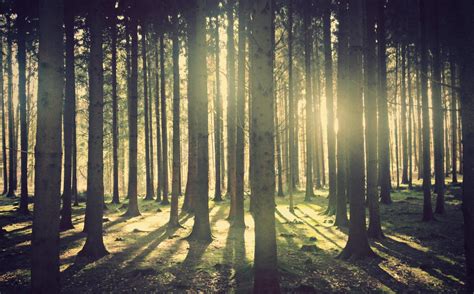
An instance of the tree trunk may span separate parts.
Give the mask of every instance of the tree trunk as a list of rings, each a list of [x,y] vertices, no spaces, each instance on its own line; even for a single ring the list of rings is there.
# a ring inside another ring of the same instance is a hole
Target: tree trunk
[[[383,237],[381,225],[377,181],[378,172],[377,167],[377,115],[377,97],[376,93],[377,87],[376,79],[377,75],[376,70],[376,41],[375,34],[376,8],[376,0],[366,0],[365,6],[366,12],[366,16],[365,73],[366,84],[365,95],[365,99],[367,122],[367,135],[366,139],[367,157],[367,165],[366,169],[367,179],[367,198],[369,210],[369,224],[367,232],[368,236],[372,238],[379,239]]]
[[[289,190],[290,212],[294,212],[294,205],[293,194],[296,189],[296,179],[297,175],[296,162],[295,130],[295,100],[293,92],[294,92],[293,71],[293,0],[289,0],[288,17],[288,86],[289,90],[288,94],[289,112],[289,142],[288,140],[289,148],[289,157],[290,173]]]
[[[431,168],[430,159],[430,124],[429,117],[428,94],[428,74],[427,30],[427,24],[426,20],[427,16],[427,0],[420,0],[420,17],[421,35],[420,46],[421,44],[420,53],[420,60],[421,72],[420,76],[421,84],[422,111],[423,119],[422,133],[423,137],[423,193],[424,197],[423,210],[423,221],[429,221],[433,219],[433,215],[431,201],[431,179],[430,166]]]
[[[332,59],[331,36],[331,0],[326,0],[324,4],[323,23],[324,54],[325,58],[326,104],[327,120],[328,163],[329,191],[329,201],[327,213],[331,215],[335,213],[336,207],[337,194],[336,169],[336,142],[335,137],[336,135],[334,125],[334,118],[333,85],[333,63]]]
[[[155,45],[154,48],[155,70],[154,68],[155,78],[155,114],[156,128],[157,162],[157,181],[158,179],[157,188],[157,194],[156,201],[159,202],[162,200],[163,180],[163,172],[162,149],[161,140],[160,105],[160,90],[159,77],[158,73],[159,67],[158,47],[156,38],[152,41]]]
[[[215,190],[214,201],[222,201],[221,180],[222,175],[221,166],[221,153],[222,129],[222,107],[221,98],[220,75],[220,49],[219,42],[220,44],[219,33],[219,18],[218,13],[216,13],[215,20],[215,28],[214,32],[215,44],[215,51],[216,73],[216,92],[214,104],[215,111],[214,122],[214,134],[215,140],[214,144],[215,150]]]
[[[238,19],[239,23],[238,32],[238,62],[236,108],[236,118],[237,122],[236,137],[236,161],[235,166],[236,170],[235,193],[235,213],[232,225],[234,227],[245,228],[244,211],[244,183],[245,169],[244,167],[245,143],[245,70],[246,62],[245,58],[246,50],[246,30],[248,18],[246,1],[239,1]]]
[[[129,26],[131,37],[131,61],[130,86],[128,104],[129,144],[129,165],[128,194],[129,202],[127,212],[124,214],[129,217],[134,217],[140,215],[138,207],[137,182],[137,130],[138,116],[137,112],[138,102],[138,85],[137,81],[138,77],[138,46],[137,25],[137,21],[134,15],[131,18]]]
[[[430,2],[431,8],[433,36],[432,49],[433,58],[432,71],[432,84],[431,82],[432,94],[433,132],[434,150],[435,182],[437,195],[435,212],[442,215],[445,211],[444,196],[444,184],[445,180],[444,163],[444,153],[443,149],[444,141],[443,115],[441,85],[441,63],[439,37],[439,15],[438,11],[439,7],[439,2],[436,0]]]
[[[111,47],[112,55],[112,137],[113,159],[113,192],[112,203],[116,204],[120,203],[119,195],[118,164],[118,151],[119,147],[118,134],[118,108],[117,85],[117,35],[116,20],[117,16],[113,14],[113,19],[111,28],[112,48]]]
[[[15,192],[16,188],[15,177],[16,172],[15,163],[16,158],[15,141],[14,111],[13,106],[13,82],[12,59],[12,43],[13,43],[11,23],[10,17],[7,17],[7,26],[8,30],[7,35],[7,65],[8,87],[7,91],[8,95],[7,97],[8,101],[8,124],[9,146],[9,183],[8,188],[7,197],[15,197]]]
[[[3,36],[0,36],[0,48],[2,48],[0,51],[0,98],[2,117],[2,122],[1,120],[2,128],[2,153],[3,175],[3,190],[2,195],[6,195],[8,188],[8,175],[7,158],[6,135],[5,113],[4,90],[3,64],[3,54],[4,56],[3,49]]]
[[[410,190],[412,189],[413,171],[413,147],[414,143],[413,136],[413,124],[414,120],[413,109],[414,108],[413,104],[412,89],[411,60],[410,47],[407,47],[406,57],[407,67],[406,76],[407,74],[407,85],[408,105],[409,109],[408,114],[408,155],[408,186]],[[415,155],[416,153],[416,146],[415,148]]]
[[[379,73],[378,97],[379,95],[378,106],[379,117],[378,132],[378,154],[379,174],[380,196],[381,202],[385,204],[389,204],[392,202],[390,192],[391,185],[390,170],[390,152],[389,143],[390,135],[388,112],[387,89],[386,49],[385,20],[385,1],[378,1],[378,21],[377,26],[378,48],[378,55],[379,61],[378,65]]]
[[[338,53],[337,90],[337,113],[338,121],[337,144],[337,163],[336,186],[336,214],[335,225],[341,227],[347,227],[348,223],[349,223],[347,215],[347,192],[348,194],[346,178],[347,164],[346,158],[347,160],[347,142],[346,138],[347,134],[345,116],[346,118],[347,107],[346,107],[348,95],[347,86],[347,62],[348,38],[347,29],[348,31],[347,1],[342,1],[339,5],[339,20],[338,43]]]
[[[180,86],[179,63],[179,40],[178,36],[179,32],[178,25],[179,20],[176,13],[173,18],[172,47],[173,71],[173,143],[172,145],[173,149],[172,178],[172,186],[170,214],[170,219],[168,225],[170,228],[180,227],[179,222],[178,209],[179,185],[179,172],[180,162],[179,158],[180,138]]]
[[[457,99],[456,84],[457,86],[456,79],[456,75],[457,73],[456,68],[456,64],[454,58],[453,53],[450,53],[449,56],[450,69],[451,81],[451,150],[451,157],[452,163],[451,161],[452,169],[452,183],[458,183],[457,176],[457,117]]]
[[[256,140],[254,148],[255,154],[254,169],[256,175],[259,175],[259,180],[254,183],[253,189],[255,200],[255,209],[254,214],[255,226],[254,293],[280,293],[278,278],[275,221],[275,202],[274,198],[275,186],[274,153],[274,141],[273,134],[274,130],[273,105],[273,79],[271,30],[273,18],[272,2],[268,0],[253,1],[252,13],[253,19],[252,29],[254,38],[250,40],[253,44],[251,53],[254,64],[254,83],[251,88],[253,100],[253,111],[251,136]]]
[[[26,9],[25,3],[21,0],[19,6],[20,8],[17,17],[17,50],[18,72],[18,88],[20,115],[21,141],[21,189],[19,209],[19,213],[25,215],[29,214],[28,205],[28,142],[27,119],[27,115],[26,76],[26,15],[24,14]]]
[[[59,220],[60,198],[61,162],[61,123],[64,83],[63,70],[64,57],[63,52],[63,11],[62,0],[50,0],[39,6],[40,24],[39,36],[38,91],[37,116],[37,127],[35,153],[35,204],[32,229],[31,282],[31,291],[37,293],[59,293],[60,289],[59,248]]]
[[[306,5],[305,10],[303,23],[304,31],[304,43],[305,75],[305,89],[306,111],[305,110],[306,118],[306,133],[305,131],[306,139],[306,184],[305,201],[310,201],[314,195],[313,186],[313,166],[312,162],[313,158],[313,119],[314,115],[313,110],[312,87],[311,61],[312,41],[311,18],[310,14],[311,10],[311,1],[306,1]]]
[[[162,188],[163,192],[161,204],[165,205],[169,205],[168,194],[168,182],[169,184],[168,175],[168,140],[167,127],[166,92],[165,69],[165,59],[164,34],[160,34],[160,68],[161,88],[160,86],[161,94],[161,124],[162,130],[161,129],[162,140],[162,159],[163,157],[162,166]]]
[[[401,96],[401,114],[400,118],[401,122],[401,128],[402,162],[402,175],[401,184],[409,184],[408,173],[408,150],[407,119],[406,90],[406,65],[407,45],[402,42],[401,49]]]
[[[75,106],[75,88],[74,41],[74,11],[72,5],[65,6],[64,15],[66,43],[65,49],[66,61],[65,76],[66,74],[65,85],[65,97],[63,107],[64,115],[63,119],[64,145],[64,172],[62,204],[60,224],[60,230],[63,231],[74,228],[72,222],[71,216],[72,164],[72,155],[73,133]]]
[[[347,100],[347,105],[350,110],[346,112],[347,130],[347,142],[349,181],[350,220],[348,242],[339,257],[343,259],[353,259],[376,256],[370,247],[367,238],[364,201],[364,173],[363,111],[362,84],[362,67],[363,11],[363,0],[354,0],[350,2],[348,17],[348,21],[350,25],[348,30],[350,42],[348,52],[348,75],[350,80],[347,85],[348,95],[351,93]]]
[[[193,207],[195,214],[194,225],[189,238],[207,242],[212,240],[209,218],[208,193],[208,166],[209,162],[208,145],[208,108],[207,85],[207,71],[206,50],[207,46],[206,37],[205,0],[197,0],[191,15],[189,24],[190,34],[189,33],[190,41],[189,60],[191,65],[189,69],[189,75],[188,80],[190,84],[190,99],[194,100],[193,110],[196,115],[193,120],[196,125],[196,149],[197,157],[195,194],[193,194]]]
[[[142,32],[142,37],[141,42],[142,48],[142,65],[143,79],[144,111],[144,117],[145,129],[144,127],[145,135],[145,167],[146,177],[146,191],[145,200],[153,200],[154,196],[154,190],[153,179],[151,173],[151,167],[153,163],[151,159],[151,152],[150,145],[151,137],[149,115],[149,106],[148,85],[147,69],[146,46],[146,37],[147,33],[146,28],[146,24],[143,23],[141,26]]]

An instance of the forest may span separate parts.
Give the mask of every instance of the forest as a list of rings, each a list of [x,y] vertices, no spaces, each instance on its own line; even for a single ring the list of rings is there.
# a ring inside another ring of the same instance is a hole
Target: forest
[[[474,0],[0,0],[0,293],[474,293]]]

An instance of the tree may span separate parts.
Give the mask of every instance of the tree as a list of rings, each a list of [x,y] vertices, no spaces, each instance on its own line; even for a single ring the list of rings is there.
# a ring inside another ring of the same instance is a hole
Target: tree
[[[104,195],[103,172],[104,168],[103,159],[103,83],[103,24],[104,20],[99,1],[92,4],[89,8],[87,23],[88,23],[91,42],[90,48],[89,65],[89,119],[87,177],[87,197],[86,204],[87,236],[86,241],[78,256],[93,260],[98,259],[108,254],[103,242],[103,211]]]
[[[247,1],[240,1],[238,9],[238,20],[239,24],[238,31],[238,62],[237,85],[236,108],[236,121],[237,125],[236,130],[236,159],[235,166],[236,170],[235,193],[235,212],[232,226],[235,227],[245,228],[244,211],[244,160],[245,148],[244,144],[245,116],[245,76],[246,32],[248,17]]]
[[[431,84],[432,91],[433,121],[433,132],[434,154],[435,178],[436,191],[437,195],[435,212],[442,215],[445,211],[444,198],[444,184],[445,180],[444,163],[444,153],[443,149],[444,141],[443,112],[442,104],[441,81],[441,68],[439,36],[439,11],[439,2],[435,0],[430,2],[431,8],[432,22],[431,26],[433,30],[432,53],[433,57],[432,64],[432,77],[433,81]]]
[[[63,6],[61,0],[42,0],[39,6],[39,58],[37,119],[37,127],[35,153],[35,205],[33,214],[31,268],[31,291],[38,293],[56,293],[60,292],[59,251],[59,225],[61,162],[61,122],[64,84],[63,69]]]
[[[66,38],[65,51],[66,56],[65,81],[65,97],[63,107],[64,115],[63,119],[64,145],[64,170],[63,174],[64,178],[63,183],[63,191],[60,227],[61,231],[72,229],[73,227],[71,216],[72,184],[72,165],[73,131],[75,115],[75,76],[74,53],[74,12],[72,4],[68,3],[64,11],[65,34]]]
[[[313,108],[311,73],[311,62],[312,42],[311,38],[312,36],[312,32],[310,27],[311,23],[310,15],[311,9],[311,1],[306,1],[306,4],[303,18],[304,36],[305,77],[306,118],[306,186],[305,201],[309,201],[314,196],[313,185],[313,168],[312,164],[313,156],[313,115],[314,117]]]
[[[235,0],[227,0],[227,18],[228,22],[227,29],[227,91],[228,89],[227,98],[227,175],[227,193],[231,200],[231,205],[229,213],[228,220],[232,221],[235,215],[235,206],[236,198],[235,200],[236,162],[236,107],[235,84],[235,55],[234,32],[234,12]]]
[[[221,144],[222,138],[221,136],[222,132],[221,128],[222,122],[222,110],[221,99],[220,76],[220,49],[219,42],[220,44],[219,33],[219,14],[220,13],[216,12],[215,19],[215,28],[214,33],[215,45],[216,81],[216,93],[214,102],[215,114],[214,118],[214,122],[215,164],[215,190],[214,201],[222,201],[221,182],[221,156]]]
[[[17,37],[18,47],[17,51],[18,69],[18,89],[20,113],[21,139],[21,190],[19,212],[21,214],[29,214],[28,205],[28,173],[27,169],[28,163],[28,140],[26,103],[27,105],[26,86],[26,8],[26,4],[24,0],[20,0],[18,3],[19,12],[17,18]]]
[[[271,32],[273,17],[273,9],[271,0],[258,0],[253,2],[251,10],[252,16],[252,34],[251,59],[254,64],[253,83],[251,88],[252,94],[253,111],[251,135],[255,141],[254,151],[255,155],[254,167],[255,174],[259,175],[259,180],[253,183],[253,190],[255,205],[254,209],[255,229],[254,293],[276,293],[280,291],[278,278],[275,224],[275,200],[274,139],[273,86],[272,47]]]
[[[297,175],[296,160],[295,132],[295,105],[293,77],[293,0],[289,0],[288,6],[288,89],[289,119],[288,117],[289,125],[289,138],[288,142],[289,146],[289,157],[290,173],[289,186],[290,212],[294,212],[293,198],[293,194],[296,189],[296,179]]]
[[[7,197],[15,197],[16,184],[15,179],[16,170],[15,165],[16,155],[16,151],[14,147],[15,135],[14,117],[13,102],[13,82],[12,59],[12,36],[12,32],[10,16],[7,16],[7,25],[8,29],[7,36],[7,81],[7,92],[8,122],[9,150],[9,182],[8,186]]]
[[[327,213],[330,214],[334,214],[336,207],[336,147],[334,123],[334,117],[333,86],[333,65],[332,56],[331,33],[331,0],[326,0],[324,4],[323,23],[323,39],[324,45],[325,67],[325,84],[327,120],[327,137],[329,182],[329,203]]]
[[[401,111],[400,115],[401,127],[402,154],[402,184],[409,184],[408,173],[408,145],[407,122],[407,110],[406,99],[407,101],[406,92],[406,64],[407,46],[404,41],[402,41],[401,48],[401,96]]]
[[[426,0],[420,0],[420,38],[421,36],[420,45],[420,57],[421,87],[422,109],[422,118],[423,164],[423,193],[424,197],[423,208],[423,221],[429,221],[433,219],[433,215],[431,201],[431,193],[430,150],[430,131],[428,97],[428,85],[427,44],[427,29],[426,16],[427,18]]]
[[[369,246],[366,229],[364,197],[365,193],[364,180],[364,153],[363,130],[363,111],[362,88],[362,68],[363,10],[363,0],[354,0],[349,3],[348,20],[350,26],[348,30],[349,36],[348,63],[347,61],[348,69],[349,81],[347,85],[348,94],[347,105],[349,110],[346,114],[347,139],[348,177],[350,212],[349,234],[347,243],[339,257],[343,259],[353,258],[353,259],[376,256]]]
[[[457,128],[458,130],[457,121],[457,100],[458,98],[456,88],[455,90],[457,84],[456,79],[457,72],[456,69],[456,64],[454,58],[454,53],[450,51],[449,58],[450,67],[451,83],[451,141],[452,171],[452,183],[458,183],[457,176]]]
[[[161,194],[162,190],[163,174],[163,168],[162,153],[161,144],[160,109],[160,88],[158,71],[159,65],[158,51],[158,47],[156,38],[154,38],[153,43],[155,44],[154,48],[155,70],[154,68],[155,78],[155,114],[156,128],[157,162],[157,171],[158,179],[157,190],[157,194],[156,201],[161,201],[162,199]]]
[[[364,93],[365,99],[365,109],[367,120],[366,126],[377,126],[377,100],[376,91],[377,87],[376,80],[376,56],[375,51],[376,47],[375,32],[376,8],[376,0],[366,0],[365,6],[366,14],[366,19],[365,70],[366,88]],[[380,212],[378,199],[377,176],[377,127],[366,127],[367,165],[366,170],[367,180],[367,197],[369,209],[369,224],[367,232],[369,237],[378,239],[384,236],[381,227]]]
[[[152,151],[150,147],[151,135],[150,128],[149,111],[148,80],[147,70],[146,37],[147,35],[146,24],[144,20],[141,26],[142,32],[141,46],[142,44],[142,63],[143,79],[144,111],[145,133],[145,145],[146,183],[146,191],[145,200],[153,200],[154,196],[153,177],[152,179],[151,168],[153,163],[151,159],[151,153]]]
[[[162,138],[162,190],[163,192],[161,204],[165,205],[169,205],[168,194],[168,182],[169,184],[168,175],[168,151],[167,126],[166,105],[166,101],[165,62],[165,57],[164,36],[163,32],[160,36],[160,68],[161,88],[160,86],[161,94],[161,124],[162,130],[161,132]]]
[[[207,85],[207,71],[206,56],[207,54],[205,10],[205,0],[197,0],[193,5],[188,26],[190,47],[189,54],[189,63],[190,63],[188,80],[190,89],[189,95],[193,96],[188,98],[194,101],[194,111],[196,115],[192,120],[195,124],[197,152],[196,168],[197,172],[195,185],[196,191],[193,195],[193,208],[195,215],[193,228],[189,238],[201,241],[208,242],[212,240],[209,218],[208,193],[208,168],[209,159],[208,148],[208,108]]]
[[[377,29],[378,51],[378,68],[379,72],[378,95],[378,113],[379,117],[378,130],[378,154],[379,174],[380,196],[381,202],[385,204],[389,204],[392,202],[390,192],[391,185],[390,174],[390,159],[389,136],[390,132],[388,115],[387,92],[387,80],[386,57],[386,45],[385,22],[385,0],[378,2],[378,16]]]
[[[128,113],[129,135],[129,168],[128,191],[128,196],[129,200],[126,216],[133,217],[140,215],[137,198],[137,113],[138,87],[137,83],[138,73],[138,47],[137,22],[134,14],[132,15],[130,21],[129,27],[131,38],[131,67],[129,96],[128,99]]]
[[[178,210],[179,185],[180,183],[179,179],[180,175],[179,170],[180,162],[179,158],[180,154],[179,150],[180,146],[180,88],[179,61],[179,40],[178,36],[179,32],[179,20],[176,12],[173,18],[172,47],[173,71],[173,146],[172,181],[171,205],[170,214],[169,227],[180,227],[179,223]]]
[[[3,190],[2,195],[6,195],[8,188],[8,176],[7,161],[6,138],[5,112],[4,97],[4,88],[3,65],[3,33],[0,37],[0,98],[2,118],[1,125],[2,123],[2,151],[3,173]]]
[[[119,188],[118,171],[119,167],[118,158],[119,141],[118,136],[118,106],[117,83],[117,27],[116,29],[117,21],[117,17],[114,11],[111,17],[112,20],[110,30],[111,28],[111,48],[112,58],[111,62],[112,80],[112,138],[113,160],[113,192],[112,203],[116,204],[120,203],[119,192]]]
[[[347,227],[349,222],[348,220],[347,213],[347,155],[346,124],[344,118],[346,115],[348,89],[347,91],[347,71],[348,31],[347,1],[341,1],[339,4],[339,19],[338,42],[338,56],[337,87],[337,112],[338,122],[337,145],[337,163],[336,186],[336,214],[335,225],[341,227]]]

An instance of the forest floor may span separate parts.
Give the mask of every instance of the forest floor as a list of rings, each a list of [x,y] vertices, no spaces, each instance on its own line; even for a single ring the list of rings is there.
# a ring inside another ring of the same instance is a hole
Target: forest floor
[[[371,241],[371,246],[380,258],[350,262],[342,261],[335,258],[347,242],[347,230],[333,226],[334,217],[325,215],[327,191],[319,189],[311,202],[304,202],[304,194],[300,192],[295,197],[296,209],[293,215],[288,208],[288,196],[277,199],[276,218],[279,266],[282,292],[371,292],[457,292],[462,289],[464,276],[463,229],[459,186],[449,186],[446,195],[446,215],[436,217],[435,221],[425,223],[421,221],[422,205],[422,195],[418,186],[412,191],[403,188],[393,192],[393,205],[382,205],[381,211],[386,238],[380,241]],[[189,233],[193,223],[192,215],[181,214],[181,223],[185,228],[168,232],[166,226],[169,216],[169,206],[163,206],[153,201],[139,200],[141,216],[129,219],[121,217],[127,207],[122,204],[116,205],[108,204],[104,217],[104,242],[110,254],[94,263],[85,263],[75,258],[85,241],[85,235],[82,231],[85,208],[84,202],[73,209],[73,221],[76,229],[61,233],[61,280],[63,293],[132,292],[250,292],[252,288],[252,265],[254,250],[254,224],[251,215],[247,213],[245,218],[247,229],[229,230],[229,224],[226,219],[230,201],[210,202],[210,218],[214,240],[209,244],[188,241],[184,239]],[[20,293],[28,291],[30,276],[29,266],[31,217],[18,217],[15,211],[19,199],[6,199],[2,197],[0,201],[0,223],[7,233],[0,241],[0,293]]]

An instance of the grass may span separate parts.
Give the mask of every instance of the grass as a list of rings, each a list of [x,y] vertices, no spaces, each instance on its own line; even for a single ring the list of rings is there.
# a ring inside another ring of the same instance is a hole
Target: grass
[[[288,197],[282,198],[277,197],[276,220],[279,266],[282,290],[286,292],[345,292],[349,291],[366,292],[457,292],[462,290],[464,275],[462,216],[457,188],[453,187],[447,191],[446,215],[437,217],[436,221],[427,223],[421,222],[422,196],[418,190],[410,191],[403,188],[392,193],[394,204],[381,207],[383,228],[387,237],[380,241],[371,241],[371,246],[380,258],[353,262],[345,262],[335,258],[345,245],[347,238],[347,230],[333,226],[334,217],[325,215],[327,190],[318,190],[311,202],[304,202],[304,193],[295,194],[296,209],[293,215],[288,209]],[[104,213],[104,243],[111,254],[93,263],[82,263],[74,259],[85,241],[85,236],[82,232],[85,204],[73,208],[73,222],[76,229],[61,233],[61,280],[63,293],[116,292],[178,292],[191,291],[214,292],[249,292],[252,288],[252,264],[254,252],[254,225],[252,215],[245,213],[246,229],[229,229],[227,218],[230,202],[210,202],[210,218],[214,240],[209,244],[190,242],[184,239],[189,233],[193,223],[193,216],[181,212],[180,219],[184,229],[170,231],[165,228],[169,217],[169,206],[162,206],[154,201],[139,200],[141,216],[129,219],[121,217],[126,208],[121,205],[107,204],[107,209]],[[0,293],[27,292],[29,283],[29,260],[31,225],[31,217],[17,217],[15,213],[17,199],[2,198],[0,202],[0,222],[7,233],[0,246]]]

